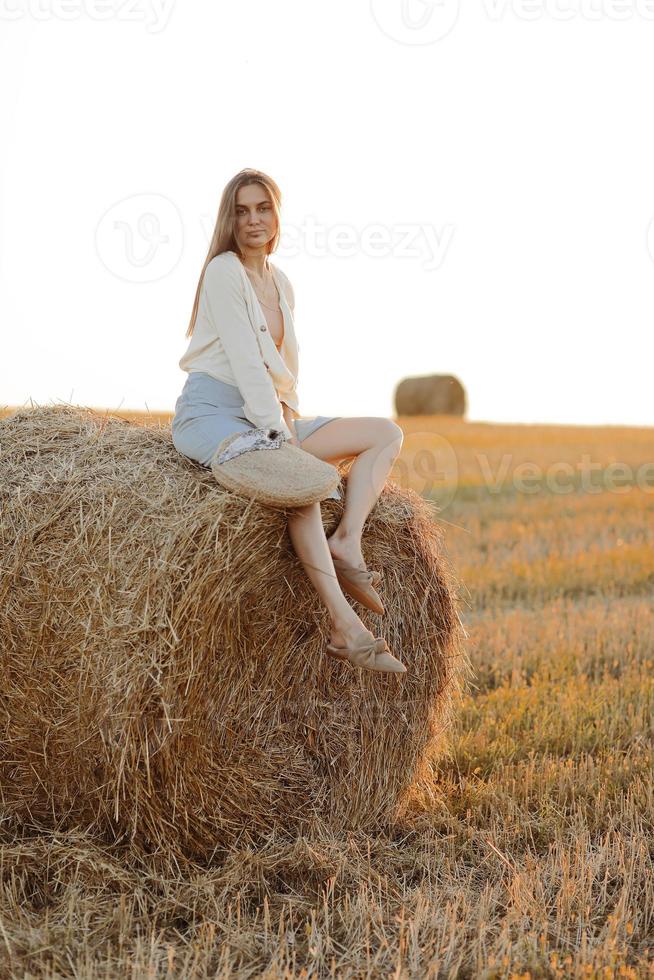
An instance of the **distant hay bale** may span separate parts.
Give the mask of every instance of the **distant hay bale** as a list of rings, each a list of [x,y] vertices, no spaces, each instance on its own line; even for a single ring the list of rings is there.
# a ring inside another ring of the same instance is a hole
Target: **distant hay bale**
[[[435,415],[442,414],[464,416],[466,411],[466,395],[462,383],[453,375],[430,375],[403,379],[397,386],[395,392],[395,411],[397,416]]]
[[[365,560],[385,573],[381,589],[388,614],[380,619],[360,606],[355,609],[375,633],[381,632],[409,669],[403,676],[362,672],[323,655],[330,619],[289,543],[286,515],[224,491],[206,469],[181,456],[172,445],[169,427],[148,427],[71,406],[24,409],[0,421],[0,794],[4,814],[44,826],[83,827],[147,852],[162,846],[181,856],[205,859],[236,841],[254,841],[276,827],[306,832],[316,820],[366,830],[394,818],[429,747],[446,729],[465,660],[449,572],[440,554],[441,532],[426,501],[388,481],[366,524],[363,543]],[[336,526],[344,503],[330,499],[321,505],[327,533]]]

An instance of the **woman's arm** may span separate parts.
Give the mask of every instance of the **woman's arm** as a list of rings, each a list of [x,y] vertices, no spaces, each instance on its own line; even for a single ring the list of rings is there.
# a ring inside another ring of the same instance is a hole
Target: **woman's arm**
[[[299,446],[295,432],[294,420],[299,417],[299,413],[295,412],[292,408],[282,401],[282,406],[285,422],[292,434],[291,442],[295,445]]]
[[[276,267],[278,273],[281,279],[287,302],[294,317],[295,301],[294,290],[288,277],[282,269]],[[299,417],[299,413],[282,400],[282,407],[285,421],[295,436],[294,420]],[[299,345],[296,340],[297,347],[299,353]]]
[[[294,419],[299,417],[299,413],[289,406],[286,402],[282,401],[282,407],[285,421],[289,424],[289,421],[293,421]]]

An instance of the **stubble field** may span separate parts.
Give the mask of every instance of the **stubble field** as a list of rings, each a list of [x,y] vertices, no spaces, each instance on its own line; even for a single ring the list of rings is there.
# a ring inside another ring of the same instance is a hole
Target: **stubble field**
[[[433,755],[431,780],[416,793],[408,816],[381,835],[340,833],[318,840],[273,837],[259,852],[235,851],[218,867],[179,868],[159,855],[146,864],[82,834],[47,834],[1,822],[0,971],[6,977],[484,977],[654,977],[654,433],[651,429],[496,425],[422,417],[400,420],[406,440],[391,478],[433,499],[445,528],[446,555],[460,582],[459,607],[474,671],[447,742]],[[150,416],[146,422],[167,425],[170,416]]]

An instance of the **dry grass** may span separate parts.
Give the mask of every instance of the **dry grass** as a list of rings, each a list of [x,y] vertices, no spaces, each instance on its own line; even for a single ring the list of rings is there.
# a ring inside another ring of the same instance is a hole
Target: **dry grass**
[[[603,467],[618,459],[637,467],[652,460],[652,431],[483,426],[449,422],[447,436],[466,475],[442,515],[446,551],[464,585],[460,605],[475,673],[461,701],[447,739],[427,760],[404,815],[380,831],[327,829],[310,836],[276,830],[256,847],[235,845],[213,866],[178,864],[166,853],[139,855],[125,845],[111,847],[78,832],[44,833],[3,822],[0,952],[6,976],[165,977],[641,977],[654,975],[654,600],[652,493],[636,486],[625,491],[522,494],[509,485],[492,494],[483,478],[483,454],[549,465],[589,450]],[[405,473],[422,480],[409,439]]]
[[[20,411],[0,422],[0,551],[7,555],[0,576],[0,635],[2,639],[0,709],[0,789],[4,813],[62,829],[80,827],[147,852],[168,850],[178,859],[209,860],[237,843],[255,846],[272,830],[313,835],[322,823],[372,830],[396,818],[427,750],[446,727],[462,664],[459,624],[431,508],[417,494],[388,485],[370,516],[367,548],[370,564],[388,567],[385,584],[390,607],[383,630],[391,646],[402,649],[407,677],[358,671],[324,656],[329,620],[291,547],[286,514],[238,497],[217,484],[210,471],[179,455],[167,430],[133,424],[67,406]],[[344,503],[330,500],[323,506],[328,527],[337,523]]]

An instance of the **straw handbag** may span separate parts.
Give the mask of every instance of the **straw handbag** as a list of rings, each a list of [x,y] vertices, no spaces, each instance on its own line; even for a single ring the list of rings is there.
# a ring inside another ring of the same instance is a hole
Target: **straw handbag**
[[[231,434],[220,443],[211,461],[211,470],[217,482],[227,489],[249,498],[253,498],[270,507],[282,509],[302,506],[323,500],[336,490],[341,478],[336,467],[291,444],[282,431],[272,428],[254,428],[248,431]]]

